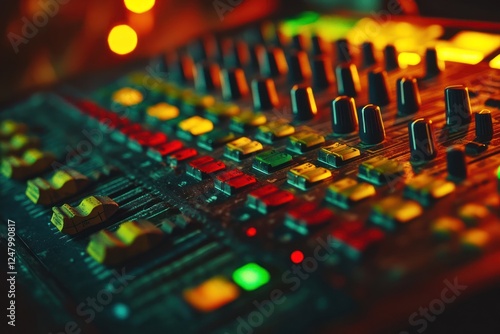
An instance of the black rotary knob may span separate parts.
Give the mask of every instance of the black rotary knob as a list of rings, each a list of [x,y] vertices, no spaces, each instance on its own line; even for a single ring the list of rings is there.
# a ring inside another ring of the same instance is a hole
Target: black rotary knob
[[[305,51],[307,50],[307,43],[306,38],[305,36],[301,34],[297,34],[292,37],[292,48],[296,50]]]
[[[261,74],[265,77],[274,77],[282,75],[288,73],[288,67],[284,53],[283,49],[276,47],[272,47],[259,54],[259,63]]]
[[[431,160],[435,158],[437,154],[435,143],[435,136],[433,126],[431,120],[427,120],[423,118],[419,118],[409,123],[408,126],[409,140],[411,157],[411,161],[415,163],[422,163]]]
[[[312,88],[308,86],[302,85],[294,85],[291,90],[291,96],[292,112],[296,120],[302,121],[312,119],[317,113],[317,108]]]
[[[195,86],[197,90],[204,91],[212,91],[220,87],[220,69],[217,63],[201,62],[196,65],[195,72]]]
[[[340,95],[344,95],[352,97],[357,97],[361,89],[359,76],[356,65],[352,64],[345,63],[337,66],[335,71],[337,83],[338,93]]]
[[[262,78],[260,79],[254,79],[251,84],[252,95],[253,99],[254,108],[257,110],[267,110],[272,108],[278,105],[279,101],[278,96],[275,85],[273,80],[269,78]]]
[[[491,113],[488,109],[482,109],[479,113],[475,113],[475,125],[476,141],[483,143],[486,143],[492,140],[493,136],[493,125]]]
[[[232,99],[240,99],[248,94],[248,86],[245,75],[244,71],[240,68],[234,68],[230,69],[223,69],[221,72],[221,77],[222,93],[223,97],[227,100]]]
[[[339,63],[350,62],[352,59],[352,57],[349,46],[349,41],[348,43],[347,39],[342,38],[344,39],[340,39],[335,42],[335,46],[337,55],[337,62]]]
[[[316,56],[318,55],[325,54],[326,52],[326,46],[324,41],[321,37],[317,35],[313,35],[311,38],[312,50],[312,54]]]
[[[348,134],[356,131],[358,124],[358,120],[355,102],[354,98],[346,96],[340,96],[335,99],[331,102],[332,125],[332,129],[335,134]]]
[[[361,47],[362,49],[363,63],[363,67],[368,67],[372,66],[376,64],[376,62],[373,43],[369,42],[364,42]]]
[[[315,89],[322,90],[327,88],[331,86],[334,81],[334,75],[332,63],[331,58],[325,55],[319,55],[321,56],[316,56],[313,60],[312,73],[313,71],[313,85]]]
[[[397,99],[398,112],[401,114],[406,115],[412,114],[418,112],[421,106],[421,100],[417,80],[416,78],[408,77],[405,77],[398,79],[396,83]]]
[[[447,166],[448,178],[454,180],[460,181],[467,178],[467,166],[466,162],[465,153],[463,149],[457,146],[454,146],[447,149],[446,157],[447,161]]]
[[[369,104],[362,108],[360,114],[359,135],[361,142],[367,145],[373,145],[381,143],[385,140],[385,130],[380,109],[377,105]]]
[[[369,102],[378,106],[387,106],[390,102],[389,91],[387,81],[387,74],[384,70],[377,69],[368,73]]]
[[[311,69],[307,53],[304,51],[295,51],[290,55],[288,63],[289,65],[289,79],[290,83],[294,84],[303,82],[311,77]]]
[[[392,71],[398,69],[399,69],[399,65],[398,56],[395,46],[391,44],[388,44],[384,49],[384,57],[385,67],[386,71]]]
[[[469,92],[467,87],[463,85],[456,85],[452,86],[445,87],[445,99],[446,119],[446,125],[454,128],[466,125],[471,122],[471,106],[470,101]]]
[[[435,48],[427,48],[425,54],[425,77],[427,78],[431,78],[439,75],[444,69],[444,62],[440,61],[438,57],[437,52]]]

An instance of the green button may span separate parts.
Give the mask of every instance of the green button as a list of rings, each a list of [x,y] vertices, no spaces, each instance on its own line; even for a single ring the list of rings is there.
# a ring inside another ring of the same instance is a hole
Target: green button
[[[255,263],[249,263],[234,271],[232,277],[235,282],[243,289],[248,291],[252,291],[268,283],[270,279],[270,275],[268,271],[262,267]]]
[[[274,150],[270,150],[262,153],[256,156],[253,165],[254,168],[263,172],[268,173],[275,171],[284,167],[290,162],[292,161],[292,156],[288,154]]]

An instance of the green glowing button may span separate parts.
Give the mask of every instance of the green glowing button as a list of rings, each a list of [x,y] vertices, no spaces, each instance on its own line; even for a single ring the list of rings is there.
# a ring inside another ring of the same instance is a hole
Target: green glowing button
[[[255,263],[249,263],[234,271],[232,278],[239,286],[245,290],[249,291],[253,291],[269,282],[270,278],[270,274],[267,270]]]

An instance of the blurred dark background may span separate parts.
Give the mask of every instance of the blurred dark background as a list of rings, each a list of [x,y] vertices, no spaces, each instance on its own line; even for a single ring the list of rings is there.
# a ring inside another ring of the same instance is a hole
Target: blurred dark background
[[[87,73],[119,64],[132,58],[141,58],[181,44],[202,33],[211,30],[220,30],[241,25],[265,17],[290,14],[306,9],[331,11],[341,9],[368,14],[386,5],[388,0],[204,0],[88,0],[84,1],[70,0],[1,0],[0,5],[0,23],[3,36],[0,46],[0,60],[2,68],[0,83],[0,101],[4,101],[28,90],[37,88],[83,72]],[[466,0],[447,1],[443,0],[399,0],[407,14],[491,21],[499,21],[500,3],[493,0],[477,0],[473,2]],[[128,24],[138,33],[138,44],[134,51],[126,55],[115,55],[108,47],[107,38],[112,27],[120,24]],[[139,14],[127,9],[126,4],[142,3],[155,3],[151,9]],[[240,3],[233,7],[231,3]]]

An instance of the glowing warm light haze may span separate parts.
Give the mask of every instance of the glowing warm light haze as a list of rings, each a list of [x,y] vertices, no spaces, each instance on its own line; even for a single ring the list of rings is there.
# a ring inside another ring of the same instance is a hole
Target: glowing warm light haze
[[[138,14],[146,12],[152,8],[155,4],[155,0],[124,0],[124,3],[127,9],[133,12]]]
[[[108,44],[110,49],[115,53],[120,55],[124,55],[129,53],[133,51],[137,46],[138,38],[136,32],[130,26],[126,25],[119,25],[112,28],[108,36]]]

